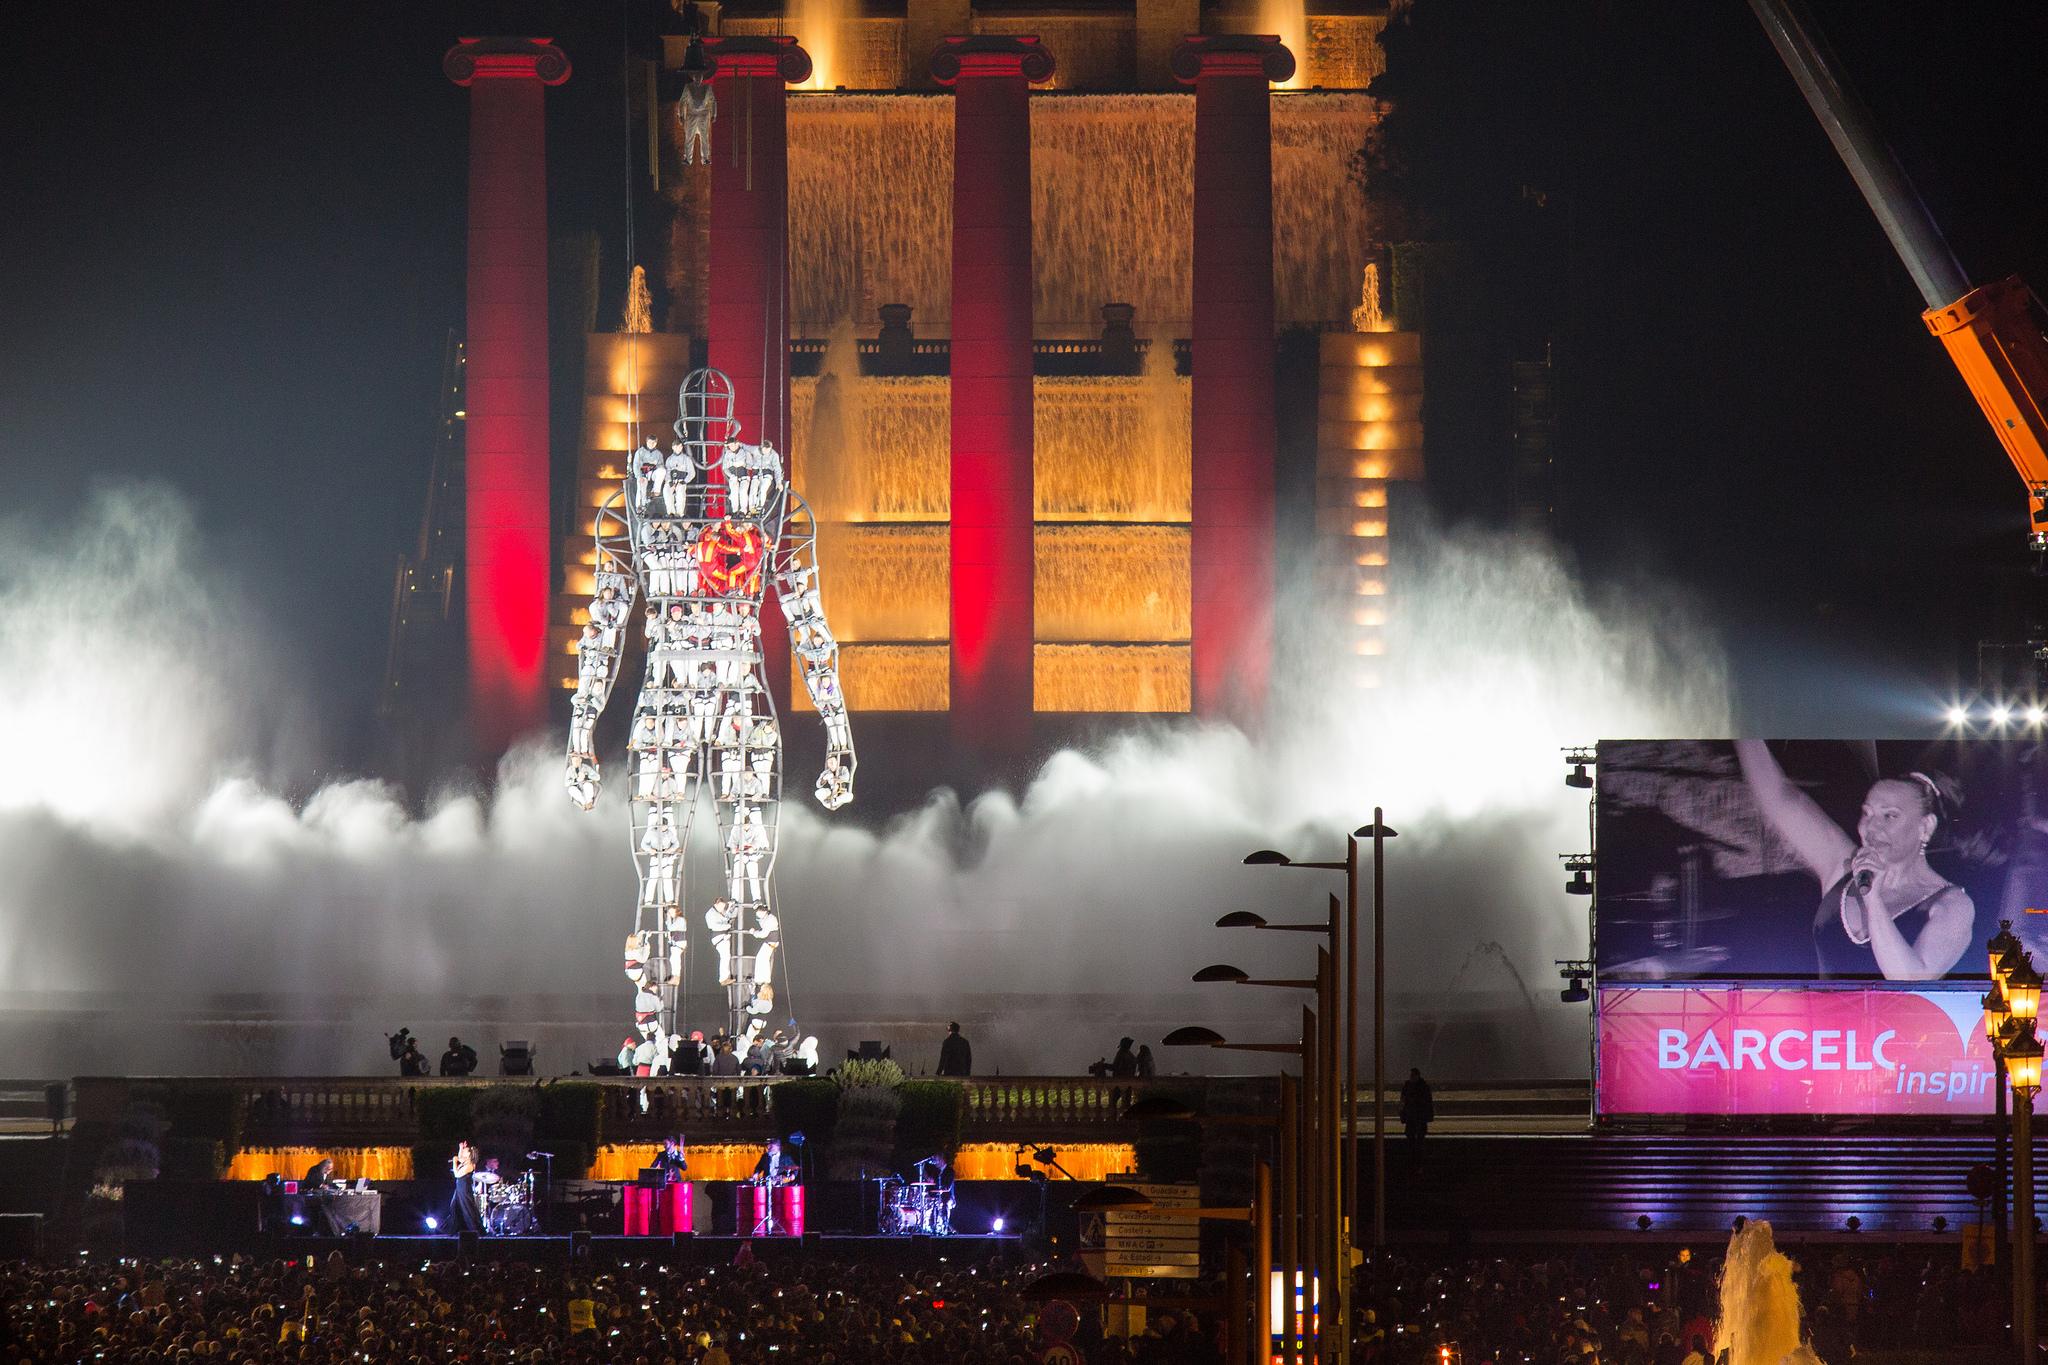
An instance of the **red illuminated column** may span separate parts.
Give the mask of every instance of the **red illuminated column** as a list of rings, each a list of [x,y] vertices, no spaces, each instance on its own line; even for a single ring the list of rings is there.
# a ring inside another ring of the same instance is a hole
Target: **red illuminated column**
[[[955,739],[985,752],[1017,755],[1029,747],[1033,707],[1033,300],[1029,85],[1051,79],[1054,57],[1035,37],[946,37],[932,57],[932,75],[955,92],[955,123],[951,290],[950,712]]]
[[[453,82],[469,88],[471,104],[465,391],[465,542],[464,585],[472,728],[480,751],[493,756],[545,720],[545,651],[551,574],[546,182],[543,88],[569,78],[568,58],[545,38],[464,38],[444,55],[444,71]]]
[[[1275,311],[1273,281],[1269,81],[1286,79],[1294,70],[1293,56],[1272,35],[1189,36],[1174,52],[1175,77],[1196,87],[1196,118],[1193,240],[1191,629],[1193,706],[1197,715],[1254,725],[1262,718],[1271,666],[1275,578],[1275,515],[1276,441],[1274,379]]]
[[[787,456],[790,430],[789,339],[788,185],[785,83],[806,80],[813,69],[809,57],[791,36],[731,36],[704,40],[715,64],[713,85],[718,110],[712,136],[707,318],[709,363],[731,378],[743,441],[766,441]],[[779,709],[787,714],[790,683],[787,630],[772,592],[762,606],[764,669]]]

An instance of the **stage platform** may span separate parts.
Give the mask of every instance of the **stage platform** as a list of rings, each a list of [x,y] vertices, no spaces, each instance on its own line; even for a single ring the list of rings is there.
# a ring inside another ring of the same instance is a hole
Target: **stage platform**
[[[678,1235],[672,1238],[605,1235],[552,1235],[464,1238],[438,1235],[384,1235],[375,1237],[269,1236],[249,1238],[248,1245],[222,1249],[267,1257],[323,1259],[335,1251],[353,1263],[462,1260],[567,1265],[581,1253],[600,1264],[651,1262],[679,1266],[731,1264],[746,1244],[755,1260],[768,1265],[812,1260],[907,1266],[937,1265],[943,1262],[981,1262],[1025,1254],[1024,1238],[1008,1233],[940,1237],[812,1234],[800,1238]]]

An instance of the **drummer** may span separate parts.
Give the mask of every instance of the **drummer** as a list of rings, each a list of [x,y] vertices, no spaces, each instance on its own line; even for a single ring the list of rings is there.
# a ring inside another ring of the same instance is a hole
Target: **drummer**
[[[488,1205],[491,1201],[491,1187],[502,1183],[499,1158],[488,1158],[474,1173],[473,1180],[476,1201],[481,1205]]]
[[[670,1134],[664,1140],[662,1148],[653,1159],[652,1166],[662,1171],[668,1183],[678,1183],[684,1180],[687,1167],[684,1139],[681,1134]]]

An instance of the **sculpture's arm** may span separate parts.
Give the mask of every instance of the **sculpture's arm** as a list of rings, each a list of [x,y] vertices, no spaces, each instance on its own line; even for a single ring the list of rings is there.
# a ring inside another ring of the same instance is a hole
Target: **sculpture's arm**
[[[788,495],[788,516],[785,524],[802,521],[802,531],[786,532],[775,552],[771,581],[788,625],[793,652],[800,658],[806,690],[824,725],[827,738],[826,762],[815,793],[826,809],[836,809],[852,800],[856,759],[846,705],[840,683],[838,648],[825,620],[817,584],[814,523],[803,500],[791,490]]]
[[[613,494],[595,516],[594,527],[596,590],[593,594],[592,611],[597,611],[604,586],[614,587],[618,620],[609,628],[614,644],[596,669],[579,668],[578,699],[588,710],[588,725],[593,728],[603,712],[617,678],[634,606],[640,593],[624,491]],[[579,752],[573,726],[566,760],[565,781],[572,801],[587,810],[594,805],[602,774],[593,754]]]

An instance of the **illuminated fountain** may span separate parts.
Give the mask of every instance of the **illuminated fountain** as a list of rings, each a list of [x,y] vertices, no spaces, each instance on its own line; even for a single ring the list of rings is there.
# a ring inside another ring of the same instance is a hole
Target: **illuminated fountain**
[[[1776,1248],[1770,1223],[1751,1220],[1731,1236],[1721,1278],[1714,1355],[1726,1351],[1728,1365],[1821,1365],[1817,1358],[1801,1341],[1801,1306],[1793,1279],[1794,1263]]]
[[[1311,54],[1308,16],[1304,0],[1258,0],[1256,31],[1278,35],[1289,52],[1296,56],[1295,74],[1276,85],[1282,89],[1299,89],[1310,85]]]

